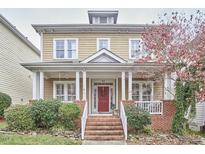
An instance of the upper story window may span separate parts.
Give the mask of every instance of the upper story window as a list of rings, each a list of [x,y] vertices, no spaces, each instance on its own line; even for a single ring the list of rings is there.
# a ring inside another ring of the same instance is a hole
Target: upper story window
[[[72,38],[68,39],[54,39],[53,48],[54,49],[53,54],[53,58],[56,59],[77,59],[78,57],[78,39]]]
[[[110,39],[108,38],[97,38],[97,51],[98,51],[104,48],[110,50]]]
[[[93,20],[93,24],[114,24],[114,17],[93,17],[92,22]]]
[[[129,59],[138,59],[142,57],[143,53],[142,47],[143,43],[142,44],[142,39],[138,38],[134,39],[129,39]]]

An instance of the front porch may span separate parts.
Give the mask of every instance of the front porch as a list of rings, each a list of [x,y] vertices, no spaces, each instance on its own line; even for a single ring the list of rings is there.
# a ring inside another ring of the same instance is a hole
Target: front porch
[[[93,115],[100,114],[111,114],[113,109],[119,109],[119,103],[122,101],[136,101],[143,108],[153,114],[163,114],[162,103],[161,101],[164,99],[164,82],[155,81],[153,75],[150,73],[146,72],[96,72],[80,71],[78,72],[34,72],[33,83],[33,99],[58,99],[62,101],[70,103],[83,100],[88,102],[88,113]],[[148,104],[152,103],[152,107]]]

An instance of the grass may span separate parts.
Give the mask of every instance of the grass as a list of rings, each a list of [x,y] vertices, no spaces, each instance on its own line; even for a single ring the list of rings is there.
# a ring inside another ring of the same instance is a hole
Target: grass
[[[16,133],[12,134],[6,134],[0,133],[0,145],[77,145],[81,144],[81,141],[79,141],[63,137],[57,137],[49,135],[25,135],[20,135]],[[3,128],[7,127],[7,126],[6,122],[0,122],[0,129]]]

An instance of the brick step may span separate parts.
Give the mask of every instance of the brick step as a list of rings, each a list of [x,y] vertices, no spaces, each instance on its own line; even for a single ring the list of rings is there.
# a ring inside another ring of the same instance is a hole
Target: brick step
[[[86,128],[86,130],[122,130],[123,129],[121,125],[119,126],[91,126],[87,125]]]
[[[109,121],[105,121],[101,122],[95,121],[97,122],[90,121],[88,123],[87,121],[87,126],[121,126],[121,122],[119,121],[113,121],[115,122]]]
[[[98,135],[85,135],[85,139],[88,140],[124,140],[124,136],[122,135],[108,135],[104,136]]]
[[[118,118],[89,118],[88,117],[87,122],[119,122],[122,121]]]
[[[123,135],[123,130],[87,130],[86,132],[85,130],[85,135],[104,135],[102,136],[111,135]]]

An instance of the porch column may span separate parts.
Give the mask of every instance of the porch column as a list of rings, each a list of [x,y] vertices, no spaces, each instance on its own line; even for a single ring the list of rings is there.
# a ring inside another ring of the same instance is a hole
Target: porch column
[[[86,71],[83,71],[83,100],[86,100]]]
[[[121,84],[122,86],[121,85],[122,95],[122,100],[125,100],[125,72],[122,72],[121,80]]]
[[[33,72],[33,74],[32,81],[33,79],[32,86],[32,99],[37,99],[37,78],[36,80],[37,76],[37,73],[35,72]]]
[[[40,99],[44,99],[44,72],[40,72]]]
[[[80,96],[79,98],[80,93],[79,88],[80,90],[80,85],[79,80],[80,82],[79,77],[79,72],[76,72],[76,100],[80,100]]]
[[[128,75],[128,100],[132,100],[132,72],[129,72]]]

